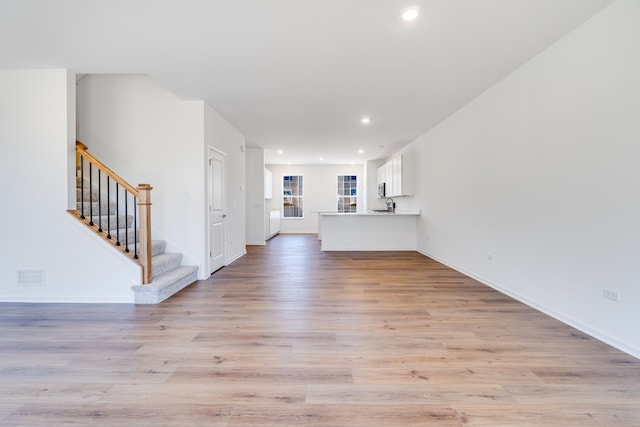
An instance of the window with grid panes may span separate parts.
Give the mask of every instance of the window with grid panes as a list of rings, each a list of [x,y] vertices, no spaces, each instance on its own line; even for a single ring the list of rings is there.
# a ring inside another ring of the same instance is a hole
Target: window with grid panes
[[[283,175],[283,218],[303,218],[303,175]]]
[[[357,176],[353,175],[337,175],[337,208],[339,213],[348,213],[357,211]]]

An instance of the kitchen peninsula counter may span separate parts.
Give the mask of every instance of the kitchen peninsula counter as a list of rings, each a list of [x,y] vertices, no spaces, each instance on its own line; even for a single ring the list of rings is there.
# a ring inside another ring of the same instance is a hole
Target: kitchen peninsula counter
[[[416,237],[417,225],[417,219],[421,212],[417,210],[399,210],[394,213],[384,212],[338,213],[320,213],[319,238],[322,242],[321,249],[325,251],[387,251],[416,250],[417,241]]]

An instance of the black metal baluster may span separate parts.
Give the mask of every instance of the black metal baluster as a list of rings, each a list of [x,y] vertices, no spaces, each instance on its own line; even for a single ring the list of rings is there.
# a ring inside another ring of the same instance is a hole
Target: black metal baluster
[[[119,185],[116,181],[116,215],[117,235],[117,239],[116,246],[120,246],[121,245],[120,241],[120,237],[119,216],[120,211],[119,208]]]
[[[89,199],[90,203],[90,218],[89,225],[92,226],[94,225],[93,220],[93,205],[92,184],[92,164],[90,161],[89,165],[89,169],[90,195]]]
[[[80,188],[81,190],[81,219],[85,219],[84,210],[84,160],[83,156],[80,156],[80,160],[81,184]]]
[[[101,189],[101,171],[99,168],[98,173],[98,186],[99,190],[98,199],[98,209],[99,225],[98,232],[103,232],[102,225],[101,204],[101,194],[102,196]]]
[[[127,253],[129,252],[128,241],[128,197],[128,190],[125,190],[125,213],[124,217],[125,221],[125,252]]]
[[[107,225],[107,238],[111,240],[112,237],[110,233],[110,219],[111,215],[110,200],[110,178],[107,174],[107,206],[108,210],[107,219],[108,224]]]
[[[137,227],[137,210],[138,212],[137,205],[138,207],[137,201],[137,197],[134,196],[133,200],[134,202],[134,213],[133,211],[134,219],[134,259],[138,259],[138,246]]]

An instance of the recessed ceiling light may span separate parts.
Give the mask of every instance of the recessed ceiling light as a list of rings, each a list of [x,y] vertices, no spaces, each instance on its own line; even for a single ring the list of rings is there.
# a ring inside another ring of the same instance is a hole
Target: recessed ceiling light
[[[290,160],[288,163],[287,161],[287,165],[291,165],[291,164]]]
[[[359,154],[363,154],[364,152],[364,150],[363,149],[359,149],[358,152]]]
[[[419,8],[415,6],[413,6],[403,10],[402,15],[402,19],[406,21],[412,21],[414,20],[418,17],[419,13]]]
[[[276,152],[279,154],[283,154],[283,149],[282,151],[281,149]]]
[[[371,120],[370,119],[370,118],[365,116],[365,117],[362,118],[361,121],[362,124],[369,124]]]
[[[319,160],[322,161],[325,159],[322,157],[320,157]]]

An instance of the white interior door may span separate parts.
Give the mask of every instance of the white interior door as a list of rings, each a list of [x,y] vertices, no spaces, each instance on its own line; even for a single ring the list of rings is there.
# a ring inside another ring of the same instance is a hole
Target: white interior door
[[[209,243],[210,269],[211,273],[223,267],[225,262],[225,252],[224,247],[225,237],[225,217],[224,194],[225,184],[224,180],[225,174],[225,155],[222,153],[210,148],[209,153],[209,208],[208,212],[209,220]]]

